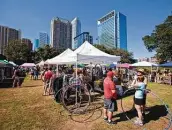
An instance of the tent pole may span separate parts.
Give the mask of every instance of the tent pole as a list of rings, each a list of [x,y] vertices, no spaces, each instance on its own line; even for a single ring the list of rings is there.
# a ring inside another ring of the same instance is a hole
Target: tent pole
[[[77,68],[78,61],[77,60],[78,58],[77,57],[78,57],[78,54],[76,58],[77,58],[76,60],[76,79],[78,77],[77,71],[78,72],[78,68]]]
[[[78,69],[77,66],[78,60],[77,62],[78,58],[78,55],[76,54],[77,55],[76,58],[76,81],[77,83],[78,73],[77,75],[78,70],[77,72]],[[78,97],[77,99],[78,95],[78,87],[76,87],[76,92],[75,105],[77,105],[77,103]]]
[[[57,69],[56,74],[60,75],[57,73],[59,72],[58,69],[58,65],[57,63],[56,69],[56,71]]]

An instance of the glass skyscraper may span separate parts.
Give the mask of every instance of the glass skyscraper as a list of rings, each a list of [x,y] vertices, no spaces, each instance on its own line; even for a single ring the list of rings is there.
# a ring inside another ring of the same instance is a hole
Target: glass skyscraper
[[[39,39],[35,39],[34,42],[33,50],[36,51],[39,47]]]
[[[93,44],[93,38],[94,37],[90,36],[89,32],[84,32],[74,38],[74,49],[76,49],[82,45],[85,41],[87,41],[91,44]]]
[[[40,47],[44,47],[42,46],[49,44],[49,38],[47,33],[45,32],[40,32],[39,35],[39,43]]]
[[[80,21],[77,17],[75,18],[71,21],[72,27],[72,49],[75,49],[75,45],[74,38],[80,34],[81,34],[81,22]]]
[[[101,18],[97,21],[98,29],[98,43],[110,48],[118,48],[122,49],[127,50],[127,29],[126,16],[119,12],[115,11],[111,11],[111,12],[107,14]]]

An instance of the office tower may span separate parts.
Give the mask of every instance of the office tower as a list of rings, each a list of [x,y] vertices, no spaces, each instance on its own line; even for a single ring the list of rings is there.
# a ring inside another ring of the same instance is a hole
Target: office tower
[[[39,47],[39,39],[35,39],[34,42],[33,50],[36,51]]]
[[[24,38],[22,38],[22,43],[27,45],[30,51],[32,51],[33,45],[30,39]]]
[[[119,12],[115,11],[111,11],[111,12],[107,14],[101,18],[97,21],[98,29],[98,43],[110,48],[118,48],[122,49],[127,50],[127,29],[126,16]]]
[[[80,34],[81,34],[81,22],[80,21],[77,17],[75,18],[71,21],[72,27],[72,49],[75,49],[75,43],[74,45],[75,41],[74,43],[74,38]]]
[[[72,38],[72,26],[70,21],[57,17],[55,19],[54,17],[51,21],[51,46],[58,50],[63,50],[69,48],[71,48]]]
[[[0,24],[0,54],[3,54],[4,56],[4,49],[6,45],[8,45],[9,42],[13,40],[16,40],[21,39],[21,30],[18,30],[4,26],[1,26]]]
[[[40,47],[44,47],[42,46],[49,44],[49,38],[47,33],[45,32],[40,32],[39,35],[39,43]]]
[[[91,44],[93,44],[93,38],[94,37],[90,36],[89,32],[84,32],[80,34],[74,38],[74,46],[75,44],[74,49],[75,49],[82,45],[85,41],[87,41]]]

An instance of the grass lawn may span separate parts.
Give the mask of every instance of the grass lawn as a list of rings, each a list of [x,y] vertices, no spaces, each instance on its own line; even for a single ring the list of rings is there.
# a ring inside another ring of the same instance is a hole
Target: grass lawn
[[[160,102],[153,96],[150,93],[147,98],[147,107],[151,108],[149,113],[147,117],[148,121],[143,127],[139,127],[135,126],[129,121],[125,117],[122,113],[120,106],[120,100],[118,101],[119,111],[114,114],[114,120],[118,121],[118,125],[109,125],[102,120],[103,117],[102,112],[102,107],[101,107],[93,112],[89,113],[85,115],[77,116],[73,116],[74,120],[80,121],[85,119],[92,115],[88,120],[83,123],[79,123],[75,121],[71,120],[69,114],[64,110],[62,106],[54,101],[51,96],[42,96],[43,92],[42,81],[35,81],[27,79],[23,82],[22,88],[1,88],[0,91],[0,130],[9,130],[13,129],[18,130],[138,130],[142,130],[146,127],[146,130],[162,130],[166,125],[168,121],[166,118],[164,108]],[[172,86],[150,83],[148,88],[154,92],[167,103],[171,109],[172,107]],[[132,96],[123,99],[123,105],[125,110],[129,110],[132,106]],[[129,114],[133,121],[134,117]],[[97,105],[101,106],[101,102]]]

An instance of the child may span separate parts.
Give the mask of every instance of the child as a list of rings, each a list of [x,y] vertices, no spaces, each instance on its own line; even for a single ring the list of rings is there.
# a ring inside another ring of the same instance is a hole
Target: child
[[[135,108],[136,108],[138,114],[138,118],[136,119],[135,124],[138,125],[143,126],[143,114],[142,116],[143,111],[143,107],[145,104],[144,98],[145,90],[146,86],[144,82],[144,78],[143,76],[139,76],[137,79],[137,84],[134,86],[139,88],[136,89],[136,91],[134,97]]]

